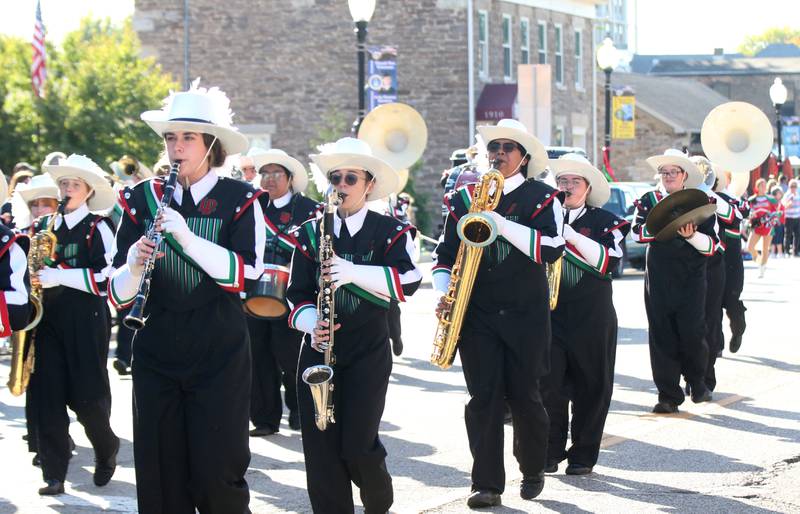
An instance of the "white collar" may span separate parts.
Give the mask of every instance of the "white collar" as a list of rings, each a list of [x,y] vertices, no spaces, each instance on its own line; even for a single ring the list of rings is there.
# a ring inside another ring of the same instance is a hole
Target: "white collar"
[[[369,210],[366,203],[360,210],[344,219],[345,222],[349,233],[353,238],[362,227],[366,216]],[[342,220],[337,213],[334,217],[334,234],[339,237]]]
[[[521,172],[519,172],[504,180],[503,193],[506,195],[511,193],[523,183],[524,183],[525,179]]]
[[[218,182],[219,178],[215,170],[217,168],[211,168],[205,176],[189,187],[195,205],[198,205],[203,198],[211,191]],[[174,200],[179,206],[182,202],[182,198],[184,190],[179,178],[179,184],[176,188],[174,194]]]
[[[62,216],[67,225],[68,229],[72,229],[90,213],[90,212],[86,203],[83,203],[79,208]],[[54,228],[59,228],[61,223],[61,216],[56,221]]]
[[[585,203],[578,207],[570,209],[563,207],[564,214],[567,215],[568,213],[568,218],[565,223],[571,224],[580,217],[587,212],[587,207]]]
[[[290,203],[293,194],[290,188],[286,194],[282,196],[271,201],[274,206],[279,209],[285,206]]]

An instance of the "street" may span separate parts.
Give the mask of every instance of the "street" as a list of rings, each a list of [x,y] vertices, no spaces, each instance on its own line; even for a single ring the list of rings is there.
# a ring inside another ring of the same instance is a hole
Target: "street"
[[[718,387],[710,404],[683,403],[679,414],[666,416],[649,413],[657,399],[650,369],[641,272],[629,270],[613,286],[620,326],[614,394],[598,466],[586,477],[565,476],[563,462],[557,474],[548,475],[543,494],[533,502],[518,497],[520,475],[512,454],[510,425],[506,427],[506,489],[499,512],[796,512],[800,511],[800,348],[795,314],[800,304],[800,259],[771,259],[765,279],[758,279],[756,266],[746,261],[744,300],[747,307],[748,328],[738,354],[725,353],[717,362]],[[395,498],[393,512],[466,512],[471,462],[463,418],[466,392],[459,362],[446,372],[428,364],[435,321],[428,263],[426,284],[402,307],[405,351],[395,362],[380,436],[389,453],[387,464],[394,480]],[[22,436],[25,430],[24,399],[12,397],[5,386],[0,393],[0,454],[3,460],[0,488],[0,513],[31,513],[136,512],[132,443],[130,376],[121,378],[109,366],[113,395],[112,427],[123,441],[117,472],[109,485],[99,489],[92,484],[93,452],[79,424],[70,425],[77,449],[70,466],[65,495],[43,498],[36,495],[41,483],[40,469],[33,467]],[[251,439],[252,460],[247,476],[251,492],[251,508],[254,513],[309,512],[300,434],[289,429],[285,417],[278,435]],[[10,358],[4,355],[0,374],[5,385]]]

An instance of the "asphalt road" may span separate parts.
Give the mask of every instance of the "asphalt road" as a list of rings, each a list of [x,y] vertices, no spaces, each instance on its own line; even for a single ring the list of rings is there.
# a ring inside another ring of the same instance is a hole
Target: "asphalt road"
[[[491,511],[504,513],[525,512],[800,512],[800,339],[797,316],[800,311],[800,259],[772,260],[765,278],[758,280],[756,268],[747,262],[744,298],[748,307],[748,330],[740,353],[726,353],[717,363],[718,388],[711,403],[695,405],[688,401],[677,415],[657,416],[648,412],[657,399],[650,371],[641,273],[629,272],[615,283],[615,302],[620,321],[614,396],[598,467],[587,477],[569,477],[560,472],[548,476],[543,494],[534,501],[522,501],[518,495],[520,474],[512,455],[510,426],[506,430],[507,485],[502,506]],[[394,478],[395,498],[393,512],[465,512],[471,462],[463,420],[465,388],[458,360],[451,370],[441,371],[428,363],[435,323],[432,312],[435,296],[428,284],[403,307],[405,354],[395,361],[381,436],[389,452],[388,465]],[[113,408],[112,425],[123,441],[117,472],[109,486],[98,488],[92,484],[93,454],[80,425],[73,423],[70,431],[78,446],[67,479],[67,495],[41,499],[36,492],[42,481],[21,438],[24,431],[23,401],[0,390],[0,513],[31,513],[136,512],[132,446],[130,378],[119,378],[112,369]],[[256,513],[309,512],[300,436],[283,421],[280,433],[267,438],[251,439],[252,461],[247,477],[251,490],[251,509]],[[5,384],[9,357],[0,359],[0,376]]]

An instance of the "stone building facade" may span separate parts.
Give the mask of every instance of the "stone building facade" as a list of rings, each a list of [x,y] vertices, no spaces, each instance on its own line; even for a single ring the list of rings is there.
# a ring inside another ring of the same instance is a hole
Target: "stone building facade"
[[[357,64],[353,26],[345,0],[225,0],[192,0],[189,4],[189,77],[202,77],[202,84],[218,85],[230,95],[236,123],[258,145],[281,148],[304,161],[314,150],[309,143],[331,126],[330,119],[339,119],[348,129],[357,112]],[[432,214],[438,208],[438,176],[448,166],[451,150],[470,145],[467,38],[467,0],[378,0],[376,11],[368,26],[368,45],[396,45],[398,49],[398,100],[419,110],[429,127],[428,145],[415,179],[418,191],[427,192],[426,205]],[[473,13],[475,54],[485,46],[485,54],[475,56],[474,84],[476,101],[486,84],[515,83],[517,65],[524,62],[526,52],[530,63],[539,63],[539,55],[552,68],[559,67],[560,83],[553,71],[551,143],[592,147],[593,23],[595,0],[475,0]],[[146,55],[154,55],[165,69],[181,82],[184,75],[184,2],[180,0],[135,0],[134,24]],[[480,57],[486,57],[487,70],[481,74],[478,65]],[[522,28],[529,26],[528,43],[525,47]],[[482,17],[485,24],[483,47],[479,27]],[[508,68],[503,59],[510,57],[511,75],[504,73]],[[543,27],[544,45],[540,45],[539,28]]]

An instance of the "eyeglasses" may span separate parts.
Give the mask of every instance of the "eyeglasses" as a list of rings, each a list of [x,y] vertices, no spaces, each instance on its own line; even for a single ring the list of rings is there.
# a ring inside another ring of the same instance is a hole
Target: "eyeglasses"
[[[663,177],[674,178],[678,176],[679,174],[683,174],[685,172],[681,170],[670,170],[668,171],[660,171],[659,174]]]
[[[278,171],[274,172],[267,172],[261,173],[262,177],[265,179],[277,180],[283,176],[286,176],[285,172],[281,171]]]
[[[571,179],[563,178],[558,178],[555,183],[560,187],[566,187],[570,186],[577,187],[581,185],[586,181],[582,178],[575,178]]]
[[[492,153],[496,153],[502,148],[503,152],[508,154],[519,148],[518,147],[517,143],[511,142],[501,143],[494,141],[488,144],[487,147],[488,152]]]
[[[330,182],[334,186],[338,186],[344,178],[344,183],[349,186],[353,186],[357,183],[359,179],[366,178],[355,174],[349,173],[344,174],[339,172],[335,172],[330,174],[329,178]]]

